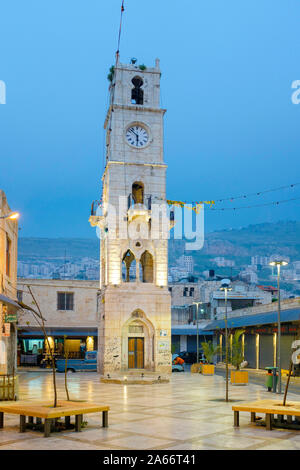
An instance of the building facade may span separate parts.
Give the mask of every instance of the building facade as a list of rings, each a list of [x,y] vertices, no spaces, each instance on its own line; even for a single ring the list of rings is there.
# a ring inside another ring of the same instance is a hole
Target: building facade
[[[166,214],[160,212],[160,208],[166,206],[166,167],[163,154],[163,117],[165,110],[160,108],[160,62],[156,60],[155,68],[141,68],[133,64],[128,65],[116,64],[110,91],[110,104],[105,122],[107,155],[105,170],[103,176],[102,215],[92,215],[90,219],[91,224],[98,227],[101,233],[100,254],[100,286],[101,290],[99,336],[99,372],[103,374],[140,369],[163,373],[171,373],[171,301],[168,289],[168,241],[164,231],[168,220]]]
[[[17,331],[16,326],[18,307],[17,302],[17,252],[18,230],[18,223],[16,219],[12,220],[6,217],[11,214],[11,210],[8,204],[4,191],[0,190],[0,375],[13,375],[16,364],[16,351]]]
[[[76,358],[81,357],[84,350],[97,350],[98,328],[99,317],[98,313],[99,291],[99,281],[33,279],[18,279],[18,299],[30,307],[33,300],[29,291],[29,285],[45,320],[45,327],[51,347],[58,356],[63,355],[64,351],[68,350],[71,357]],[[33,315],[28,310],[24,310],[19,314],[18,323],[18,364],[22,366],[29,365],[40,365],[47,352],[42,329],[37,323]]]

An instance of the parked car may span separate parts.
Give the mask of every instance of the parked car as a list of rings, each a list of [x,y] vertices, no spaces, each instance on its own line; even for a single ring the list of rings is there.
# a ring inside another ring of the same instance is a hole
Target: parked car
[[[67,371],[75,372],[80,371],[97,371],[97,351],[86,351],[84,359],[67,359]],[[66,359],[57,359],[56,362],[57,372],[65,372],[66,363]]]

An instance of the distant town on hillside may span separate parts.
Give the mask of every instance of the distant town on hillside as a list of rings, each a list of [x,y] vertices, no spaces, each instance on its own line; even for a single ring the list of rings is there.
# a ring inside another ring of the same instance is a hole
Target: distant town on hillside
[[[195,251],[185,251],[185,240],[169,240],[169,283],[190,279],[197,280],[206,279],[215,275],[234,277],[255,285],[276,285],[276,273],[269,265],[270,259],[276,256],[284,257],[289,263],[282,271],[282,288],[292,295],[300,295],[300,222],[295,221],[259,224],[241,228],[218,231],[206,234],[203,250]],[[69,279],[78,279],[95,280],[99,279],[99,240],[82,238],[19,238],[18,278]]]

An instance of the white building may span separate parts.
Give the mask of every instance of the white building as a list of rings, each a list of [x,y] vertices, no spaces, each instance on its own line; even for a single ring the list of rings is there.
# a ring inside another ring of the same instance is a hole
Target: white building
[[[215,263],[218,267],[233,267],[235,266],[235,262],[232,260],[227,259],[223,257],[216,257],[211,260],[211,261]]]

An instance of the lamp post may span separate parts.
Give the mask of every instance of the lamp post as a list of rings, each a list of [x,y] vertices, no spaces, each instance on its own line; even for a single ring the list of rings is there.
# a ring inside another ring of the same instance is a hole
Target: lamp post
[[[228,370],[228,337],[227,316],[227,305],[228,291],[233,290],[230,286],[230,280],[228,279],[223,279],[221,282],[221,286],[219,290],[224,291],[225,297],[225,353],[226,373],[226,402],[228,402],[228,375],[229,377]]]
[[[197,365],[199,362],[199,338],[198,321],[198,310],[199,304],[202,304],[202,302],[194,302],[192,303],[196,305],[196,324],[197,334],[196,338],[197,344]]]
[[[11,212],[11,213],[4,216],[0,216],[0,219],[9,219],[11,220],[18,219],[20,215],[18,212]]]
[[[277,268],[277,279],[278,301],[278,318],[277,322],[278,326],[277,345],[277,358],[278,378],[278,386],[277,393],[281,395],[281,318],[280,291],[280,272],[281,266],[285,266],[289,263],[288,262],[283,260],[275,260],[277,261],[272,261],[268,264],[271,266],[276,266]]]

